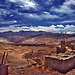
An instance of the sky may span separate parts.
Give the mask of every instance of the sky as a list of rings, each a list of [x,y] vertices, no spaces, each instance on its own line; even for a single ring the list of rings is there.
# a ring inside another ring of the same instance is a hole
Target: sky
[[[28,31],[43,31],[57,33],[62,33],[60,32],[64,33],[71,34],[75,33],[75,0],[0,0],[0,32],[10,31],[17,32],[21,30]]]

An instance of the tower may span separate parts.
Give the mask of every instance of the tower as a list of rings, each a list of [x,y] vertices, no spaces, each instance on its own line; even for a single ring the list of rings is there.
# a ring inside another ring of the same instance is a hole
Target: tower
[[[65,40],[64,40],[62,41],[61,42],[61,51],[63,54],[66,50],[65,46],[66,48],[66,45]]]
[[[66,45],[65,40],[62,40],[61,42],[61,46],[58,46],[57,49],[57,55],[58,53],[62,53],[66,52]]]

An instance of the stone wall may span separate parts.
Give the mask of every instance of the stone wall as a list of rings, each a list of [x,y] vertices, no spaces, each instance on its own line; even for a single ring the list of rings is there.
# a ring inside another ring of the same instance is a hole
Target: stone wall
[[[49,67],[53,69],[54,70],[56,70],[64,74],[65,73],[66,73],[71,70],[75,68],[75,57],[73,57],[69,59],[64,60],[60,60],[55,58],[47,57],[45,57],[45,67],[48,68]]]

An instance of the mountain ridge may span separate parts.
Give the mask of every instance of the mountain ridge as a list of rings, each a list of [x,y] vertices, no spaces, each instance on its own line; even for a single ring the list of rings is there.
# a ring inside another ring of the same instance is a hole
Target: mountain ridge
[[[57,33],[54,33],[41,31],[23,31],[15,32],[10,31],[6,32],[0,33],[0,37],[4,37],[8,39],[8,40],[12,42],[19,43],[25,40],[26,40],[37,37],[38,39],[41,38],[50,38],[61,39],[66,38],[75,37],[75,34],[65,34],[59,33],[61,34]]]

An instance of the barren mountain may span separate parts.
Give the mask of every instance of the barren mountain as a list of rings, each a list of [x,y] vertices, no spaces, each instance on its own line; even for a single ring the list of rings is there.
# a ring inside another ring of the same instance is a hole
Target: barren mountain
[[[37,35],[44,33],[45,33],[47,32],[38,31],[40,32],[36,31],[38,32],[32,31],[22,31],[16,32],[8,31],[10,32],[6,32],[0,33],[1,38],[2,37],[4,37],[8,39],[13,42],[18,43],[26,39],[29,39]]]
[[[22,31],[16,32],[8,31],[10,32],[6,32],[0,33],[1,38],[2,37],[5,37],[6,38],[12,42],[19,43],[23,42],[23,44],[26,40],[26,43],[28,39],[29,40],[32,42],[34,41],[34,39],[40,42],[41,39],[42,41],[48,39],[52,40],[51,39],[51,38],[54,39],[62,39],[66,38],[75,37],[75,34],[63,34],[53,33],[40,31]]]

